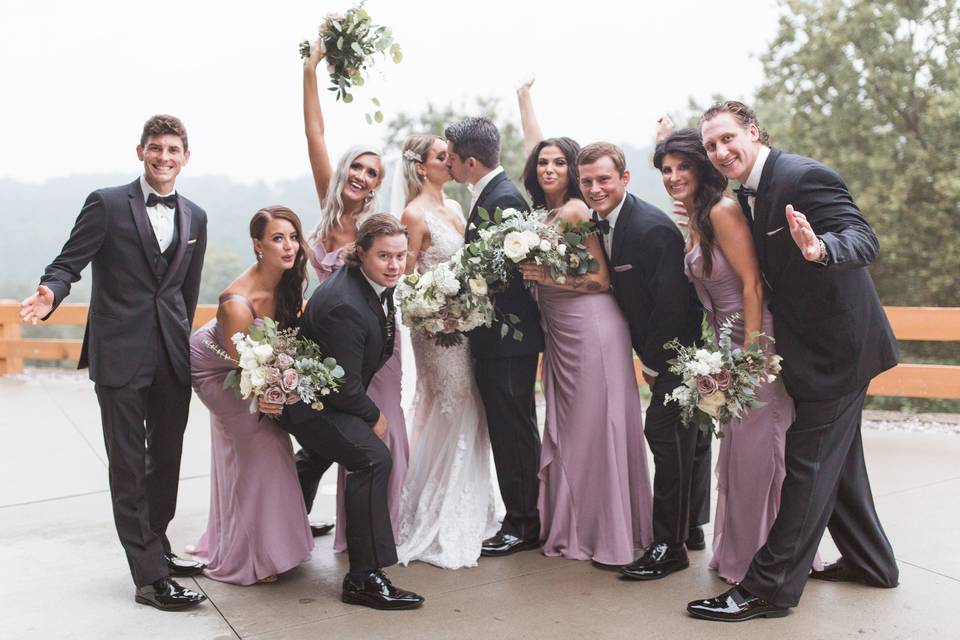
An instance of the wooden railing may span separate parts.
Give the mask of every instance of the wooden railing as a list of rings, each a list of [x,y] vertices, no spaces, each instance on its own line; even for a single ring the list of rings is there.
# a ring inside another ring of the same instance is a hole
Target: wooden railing
[[[79,360],[81,340],[22,338],[18,301],[0,299],[0,375],[23,371],[24,359],[43,360]],[[960,399],[960,366],[924,364],[901,364],[875,378],[869,388],[869,395],[927,398]],[[886,307],[885,309],[898,340],[960,342],[960,308],[900,307]],[[63,304],[43,325],[84,326],[87,318],[87,304]],[[201,326],[215,315],[217,305],[198,305],[194,326]],[[639,361],[634,360],[640,381]]]

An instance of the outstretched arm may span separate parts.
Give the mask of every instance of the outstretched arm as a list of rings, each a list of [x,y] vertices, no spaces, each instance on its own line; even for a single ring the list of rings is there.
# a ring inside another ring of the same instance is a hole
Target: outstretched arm
[[[517,90],[518,99],[521,117],[521,123],[523,134],[525,156],[528,157],[538,143],[545,138],[536,117],[530,93],[530,89],[535,81],[535,77],[531,76],[528,80],[523,83]]]
[[[308,148],[308,154],[317,193],[322,207],[332,175],[332,168],[325,139],[325,126],[318,93],[317,68],[324,55],[324,49],[322,41],[318,41],[308,58],[304,60],[303,95],[304,122]]]

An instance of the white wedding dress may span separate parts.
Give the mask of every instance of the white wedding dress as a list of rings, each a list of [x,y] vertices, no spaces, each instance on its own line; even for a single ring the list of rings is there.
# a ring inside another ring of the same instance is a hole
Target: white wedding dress
[[[439,347],[421,331],[411,331],[411,340],[416,362],[416,389],[414,401],[409,467],[400,498],[397,532],[397,555],[402,565],[417,559],[447,569],[476,566],[480,554],[482,540],[497,532],[496,499],[490,461],[490,448],[485,413],[474,378],[472,364],[466,339],[458,346]],[[417,266],[421,273],[450,258],[463,244],[463,238],[453,227],[431,212],[424,217],[433,243],[418,257]]]

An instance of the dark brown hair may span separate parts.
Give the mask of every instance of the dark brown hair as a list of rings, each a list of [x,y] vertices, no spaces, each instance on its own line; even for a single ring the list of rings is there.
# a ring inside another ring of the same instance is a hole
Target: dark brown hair
[[[671,133],[657,144],[654,155],[654,166],[661,171],[665,156],[674,155],[682,158],[691,164],[697,180],[697,190],[694,196],[694,211],[689,212],[690,226],[698,236],[704,262],[704,273],[708,278],[712,272],[712,250],[715,243],[715,234],[710,217],[710,212],[714,205],[721,200],[729,182],[710,162],[703,145],[700,131],[692,128],[682,128]]]
[[[722,113],[728,113],[733,116],[742,128],[748,129],[751,124],[756,125],[759,131],[759,143],[769,146],[770,140],[768,132],[761,128],[755,112],[749,107],[743,103],[738,101],[730,100],[731,101],[718,102],[709,107],[702,115],[700,119],[700,128],[707,121],[712,119]]]
[[[580,166],[593,163],[604,157],[610,157],[621,178],[626,170],[626,164],[624,152],[620,147],[611,143],[603,142],[596,142],[588,145],[582,148],[577,157],[577,165]]]
[[[188,148],[188,140],[186,130],[181,120],[175,116],[163,114],[159,114],[153,116],[146,121],[143,128],[140,140],[140,145],[145,146],[148,138],[152,136],[169,135],[180,136],[185,152]]]
[[[267,225],[272,220],[285,220],[294,227],[299,244],[293,267],[284,272],[274,292],[275,309],[274,318],[280,328],[287,328],[296,326],[302,312],[303,298],[307,282],[307,273],[306,268],[308,260],[307,243],[303,233],[300,218],[290,209],[280,205],[274,205],[257,210],[250,222],[249,229],[251,238],[263,241]]]
[[[386,213],[376,213],[363,220],[359,225],[355,242],[347,246],[341,254],[344,261],[348,266],[356,267],[360,265],[360,258],[358,254],[358,249],[369,250],[377,237],[402,235],[407,236],[407,228],[395,217]]]
[[[583,199],[579,186],[579,174],[577,168],[577,156],[580,151],[579,143],[568,137],[547,138],[536,145],[527,159],[523,170],[522,177],[523,184],[531,197],[534,208],[546,208],[546,196],[537,178],[537,168],[540,154],[544,148],[552,146],[560,150],[567,162],[568,180],[564,201],[565,202],[572,198]]]

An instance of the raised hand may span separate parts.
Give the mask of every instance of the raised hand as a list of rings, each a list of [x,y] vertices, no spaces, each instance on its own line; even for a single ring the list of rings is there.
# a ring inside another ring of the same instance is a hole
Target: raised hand
[[[41,284],[37,288],[37,292],[31,296],[22,301],[20,307],[20,317],[22,322],[28,322],[35,325],[52,311],[54,302],[54,294],[49,288]]]
[[[787,204],[785,210],[785,214],[793,240],[801,251],[803,256],[806,260],[815,262],[823,260],[823,246],[813,230],[805,215],[799,211],[795,211],[791,204]]]
[[[656,120],[656,130],[655,141],[658,143],[673,131],[675,127],[673,122],[668,115],[664,114]]]
[[[304,65],[309,68],[316,68],[325,55],[326,49],[325,44],[322,37],[314,42],[311,48],[310,56],[304,60]]]
[[[688,219],[689,217],[689,213],[682,202],[676,199],[673,203],[671,213],[675,216],[679,217],[680,219],[675,221],[679,227],[689,227]]]
[[[535,81],[535,75],[531,73],[530,75],[523,79],[517,87],[517,93],[519,94],[528,93]]]

